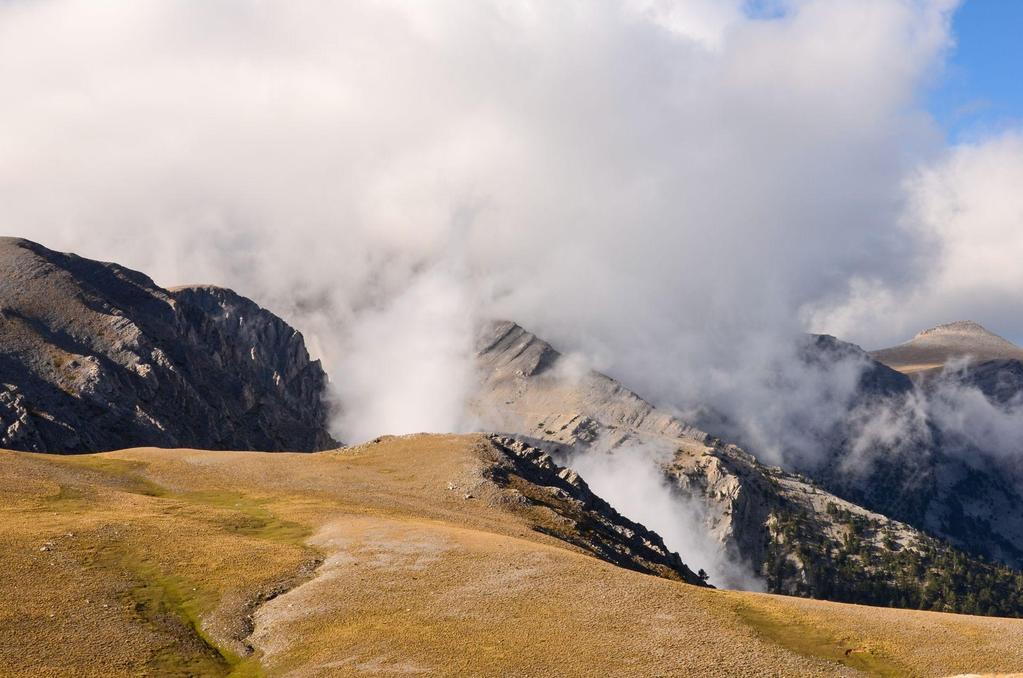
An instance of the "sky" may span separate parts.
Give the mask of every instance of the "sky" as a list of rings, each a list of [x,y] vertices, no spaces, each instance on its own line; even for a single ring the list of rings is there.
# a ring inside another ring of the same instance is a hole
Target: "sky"
[[[949,44],[943,58],[922,89],[923,104],[944,136],[948,150],[960,157],[946,167],[946,171],[965,172],[970,164],[977,175],[971,202],[978,201],[985,190],[979,175],[984,172],[994,184],[1000,172],[989,171],[994,163],[1008,160],[1004,154],[997,161],[992,154],[982,161],[981,156],[994,150],[995,146],[1017,144],[1019,130],[1023,128],[1023,41],[1019,40],[1023,26],[1023,3],[1001,0],[966,0],[954,7],[949,28]],[[1010,261],[980,255],[978,241],[986,238],[992,249],[1002,247],[1005,252],[1018,253],[1019,234],[1023,229],[1023,214],[1017,206],[991,205],[989,211],[1006,208],[1004,227],[987,231],[978,223],[990,223],[988,219],[975,222],[976,213],[965,219],[958,219],[955,189],[941,183],[945,179],[931,173],[926,181],[932,186],[934,194],[945,192],[945,213],[930,216],[931,221],[944,220],[945,224],[933,224],[934,230],[948,232],[948,221],[962,221],[961,248],[950,259],[961,274],[975,279],[991,273],[980,273],[977,268],[1011,266]],[[1004,314],[989,309],[1004,302],[985,299],[985,285],[980,285],[962,302],[924,302],[931,307],[922,315],[919,329],[939,322],[943,309],[961,308],[960,314],[980,321],[990,329],[1017,343],[1023,344],[1023,327],[1006,319]],[[895,334],[875,339],[840,323],[825,322],[818,329],[855,338],[870,349],[896,340]],[[909,339],[917,330],[908,323],[902,323],[901,339]],[[877,308],[886,305],[876,296],[868,296],[867,302]],[[947,294],[958,296],[958,290],[948,289]],[[900,304],[916,303],[906,297]]]
[[[1005,127],[1018,126],[1023,119],[1023,40],[1023,3],[1007,0],[968,0],[955,13],[952,26],[955,43],[942,76],[928,99],[928,107],[945,130],[949,139],[954,142],[979,137]]]
[[[330,374],[340,408],[335,432],[349,442],[388,432],[472,429],[463,407],[472,386],[473,328],[485,317],[511,318],[659,402],[685,409],[699,403],[733,415],[766,450],[784,436],[789,408],[807,411],[820,401],[818,377],[789,370],[790,397],[777,398],[777,364],[790,365],[795,340],[805,331],[826,332],[871,349],[894,344],[938,323],[971,318],[1010,338],[1023,339],[1023,136],[1008,61],[993,46],[1008,43],[1019,16],[995,12],[1012,4],[939,0],[505,0],[251,1],[10,0],[0,3],[0,203],[5,231],[60,249],[141,269],[165,286],[197,282],[227,285],[279,313],[299,328]]]

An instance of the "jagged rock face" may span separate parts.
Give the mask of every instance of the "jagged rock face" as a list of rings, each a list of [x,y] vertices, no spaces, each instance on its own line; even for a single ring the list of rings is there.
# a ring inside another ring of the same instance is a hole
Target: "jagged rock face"
[[[794,467],[837,495],[942,538],[967,551],[1016,567],[1023,567],[1023,490],[1002,458],[978,449],[962,450],[935,421],[926,420],[915,436],[903,437],[890,447],[875,443],[865,463],[848,466],[855,426],[839,425],[824,443],[817,462]],[[1021,350],[974,323],[959,322],[918,333],[917,338],[901,347],[868,355],[858,347],[831,338],[811,344],[816,349],[805,357],[826,369],[828,362],[853,356],[865,364],[859,386],[848,405],[850,412],[861,408],[880,417],[887,407],[892,412],[909,399],[941,398],[940,387],[975,387],[996,403],[1004,405],[1023,394],[1023,364],[1015,360],[984,360],[953,371],[941,371],[945,360],[1005,353]],[[927,364],[919,361],[940,361],[935,369],[911,371],[913,379],[869,357],[894,357],[911,361],[897,366]]]
[[[686,565],[678,554],[669,550],[659,535],[621,515],[604,500],[592,492],[586,482],[572,470],[557,465],[547,452],[510,436],[490,435],[489,440],[502,456],[490,471],[491,478],[500,485],[511,488],[524,502],[543,509],[556,518],[554,528],[536,527],[587,550],[603,560],[634,570],[680,580],[692,584],[706,586],[705,582]]]
[[[482,381],[481,395],[473,404],[477,412],[496,430],[517,430],[527,417],[533,426],[523,433],[570,444],[595,441],[599,436],[607,445],[618,446],[640,433],[672,442],[682,439],[702,449],[708,437],[705,433],[656,408],[616,381],[599,373],[575,369],[556,349],[511,321],[487,323],[477,336],[477,364]]]
[[[511,321],[487,323],[477,336],[477,357],[481,386],[471,406],[485,427],[575,449],[614,449],[636,445],[652,445],[672,451],[671,473],[683,493],[699,495],[707,504],[707,527],[733,552],[756,558],[764,543],[762,524],[770,503],[746,472],[753,460],[736,449],[727,451],[703,432],[656,408],[616,381],[594,371],[576,369],[556,349]],[[734,520],[738,516],[750,516],[751,520]]]
[[[143,274],[119,266],[52,251],[23,239],[0,238],[0,448],[69,453],[144,446],[306,451],[336,447],[327,430],[328,410],[323,395],[327,377],[318,362],[309,359],[302,336],[278,317],[230,290],[208,286],[162,289]]]
[[[706,529],[719,540],[726,553],[750,565],[774,592],[884,605],[923,605],[921,572],[933,566],[937,575],[948,575],[948,562],[962,562],[993,577],[996,568],[963,555],[919,529],[829,491],[805,475],[764,466],[740,448],[725,443],[655,407],[614,380],[597,372],[582,370],[541,339],[510,322],[495,322],[481,329],[477,344],[480,387],[472,406],[484,427],[516,433],[516,438],[551,452],[555,459],[568,458],[568,453],[642,453],[631,446],[652,446],[670,452],[662,468],[678,493],[701,506]],[[819,361],[826,370],[829,360],[851,358],[865,363],[859,396],[897,397],[914,386],[907,377],[871,361],[858,347],[827,337],[809,337],[805,359]],[[899,475],[895,460],[883,491],[869,497],[878,504],[897,507],[899,494],[919,480],[931,498],[946,480],[927,461],[920,481],[912,471]],[[841,485],[836,475],[821,475],[852,495],[858,486]],[[952,507],[935,503],[950,520]],[[929,525],[922,525],[933,534],[943,534]]]
[[[652,446],[669,452],[664,471],[682,497],[694,498],[704,510],[705,527],[734,559],[746,562],[755,572],[762,572],[772,541],[772,524],[781,516],[815,512],[804,498],[813,492],[842,503],[799,478],[759,464],[756,459],[735,445],[728,445],[648,403],[615,380],[597,372],[577,369],[553,347],[514,323],[505,321],[487,324],[478,334],[477,357],[481,386],[472,406],[486,428],[514,433],[557,452],[560,446],[577,451],[627,450],[631,446]],[[820,515],[821,524],[829,524],[828,516]]]

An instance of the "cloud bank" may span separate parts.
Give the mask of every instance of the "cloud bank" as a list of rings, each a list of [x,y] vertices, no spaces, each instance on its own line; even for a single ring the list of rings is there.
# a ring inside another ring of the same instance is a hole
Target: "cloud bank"
[[[1023,320],[1019,290],[1023,288],[1023,269],[1017,263],[1023,248],[1023,193],[1017,188],[1023,184],[1023,130],[1008,130],[996,136],[947,149],[935,162],[918,167],[903,181],[908,202],[896,226],[914,237],[916,246],[906,263],[917,273],[901,280],[858,274],[850,278],[847,298],[840,303],[807,309],[810,324],[852,339],[890,344],[909,338],[919,330],[953,319],[974,319],[1017,341],[1023,336]]]

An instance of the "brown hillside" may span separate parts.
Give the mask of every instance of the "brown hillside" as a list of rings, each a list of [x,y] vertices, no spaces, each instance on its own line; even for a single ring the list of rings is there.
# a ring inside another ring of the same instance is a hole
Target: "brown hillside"
[[[471,675],[852,675],[859,671],[891,675],[939,675],[1023,668],[1023,621],[871,608],[702,588],[668,578],[680,576],[656,549],[636,551],[626,535],[617,543],[592,509],[560,487],[545,488],[511,467],[498,442],[484,436],[415,436],[313,455],[140,449],[74,458],[0,451],[0,553],[4,553],[4,575],[0,580],[0,675]],[[619,567],[593,556],[616,553],[628,567]]]

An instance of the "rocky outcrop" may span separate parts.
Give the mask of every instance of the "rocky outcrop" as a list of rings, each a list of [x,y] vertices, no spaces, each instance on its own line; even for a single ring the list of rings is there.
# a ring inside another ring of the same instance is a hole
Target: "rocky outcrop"
[[[843,497],[803,474],[765,466],[739,447],[725,443],[659,409],[606,375],[583,369],[542,340],[512,322],[494,322],[481,329],[476,347],[480,386],[472,406],[484,427],[508,432],[562,460],[577,454],[647,454],[653,450],[679,497],[699,505],[705,529],[719,541],[724,552],[766,580],[768,591],[853,602],[944,609],[960,609],[923,584],[949,580],[956,567],[967,566],[984,575],[985,585],[1012,591],[1012,572],[973,559],[921,530]],[[907,377],[871,361],[860,348],[825,336],[807,338],[804,357],[826,369],[830,361],[851,359],[864,363],[860,397],[896,397],[915,387]],[[901,489],[911,488],[915,476],[892,474],[884,491],[873,496],[879,505],[897,506]],[[820,476],[854,495],[858,486],[839,482],[838,474]],[[1023,613],[1023,605],[1012,604],[998,612]],[[977,596],[982,585],[957,583]],[[840,439],[833,450],[841,453]],[[731,581],[713,581],[729,587]]]
[[[327,431],[326,376],[318,362],[310,359],[301,334],[272,313],[230,290],[206,285],[165,290],[144,275],[121,266],[58,253],[23,239],[0,238],[0,448],[73,453],[141,446],[269,450],[319,450],[337,446]]]
[[[604,500],[592,492],[584,480],[574,470],[557,465],[547,452],[510,436],[490,435],[489,439],[501,456],[489,471],[490,477],[501,486],[509,487],[524,502],[543,509],[554,519],[534,528],[580,547],[605,561],[637,571],[680,580],[692,584],[706,586],[705,579],[692,571],[675,552],[669,550],[659,535],[621,515]]]
[[[496,321],[483,326],[477,336],[476,361],[482,387],[473,405],[475,411],[495,430],[517,430],[527,423],[529,427],[523,433],[569,444],[579,442],[591,444],[599,439],[602,445],[616,447],[636,438],[638,434],[667,441],[685,440],[687,444],[703,449],[709,438],[706,433],[655,407],[615,380],[591,370],[580,370],[549,344],[511,321]]]
[[[903,346],[867,354],[855,346],[829,337],[826,342],[814,341],[806,359],[825,369],[851,357],[863,363],[859,385],[846,406],[851,415],[823,438],[820,453],[812,463],[800,463],[790,469],[806,474],[834,494],[911,525],[971,553],[1018,568],[1023,567],[1023,484],[1011,456],[1003,450],[985,450],[958,435],[939,413],[958,410],[962,404],[986,397],[995,411],[1017,404],[1023,393],[1023,362],[1011,359],[991,359],[996,355],[1023,354],[1023,350],[972,322],[956,322],[926,330]],[[870,441],[869,449],[854,450],[859,429],[871,419],[900,423],[900,436]],[[912,374],[912,379],[884,364],[880,358]],[[905,366],[933,365],[927,369],[909,369]]]
[[[695,499],[704,510],[705,526],[732,558],[746,562],[754,572],[762,573],[771,539],[769,526],[773,516],[785,515],[801,505],[802,496],[810,492],[811,486],[794,476],[767,468],[739,447],[725,443],[659,409],[613,379],[592,370],[580,370],[549,344],[512,322],[500,321],[483,326],[477,340],[477,362],[481,384],[472,406],[487,428],[523,435],[567,459],[568,451],[632,453],[632,447],[658,451],[665,457],[664,471],[682,497]]]

